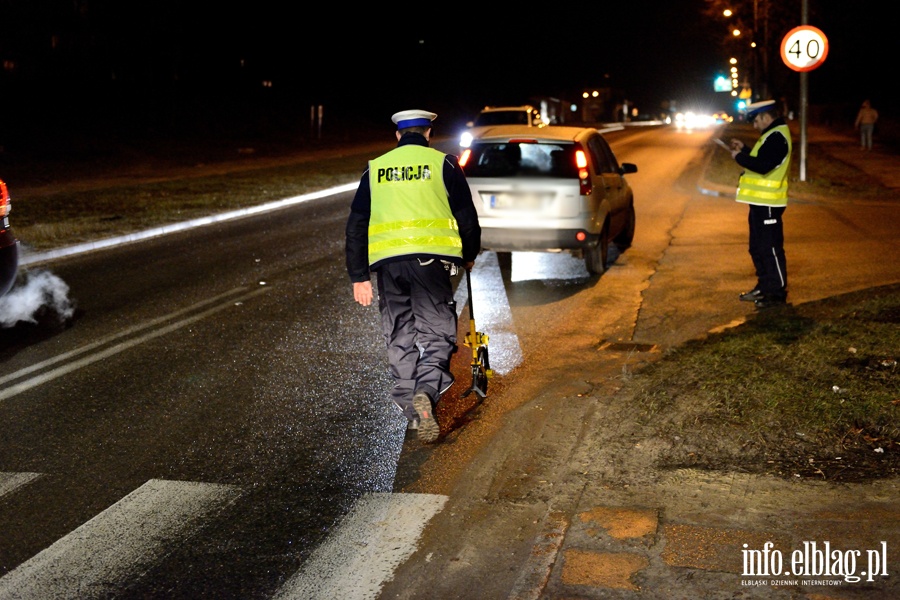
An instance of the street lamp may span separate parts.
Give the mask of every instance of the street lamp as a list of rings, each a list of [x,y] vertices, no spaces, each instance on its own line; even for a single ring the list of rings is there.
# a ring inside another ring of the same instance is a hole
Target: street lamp
[[[732,96],[737,95],[737,89],[740,85],[739,77],[739,73],[737,65],[738,62],[736,58],[731,57],[729,61],[731,65],[732,65],[730,69],[732,90]]]
[[[768,0],[753,0],[753,24],[751,29],[740,27],[741,21],[732,9],[727,8],[722,11],[722,15],[727,18],[737,17],[737,23],[731,29],[732,38],[750,38],[749,45],[751,57],[751,77],[750,88],[756,97],[768,97],[767,80],[768,74],[766,49],[768,40]],[[760,41],[760,20],[761,14],[763,23],[762,38]],[[759,1],[763,2],[762,11],[760,11]]]

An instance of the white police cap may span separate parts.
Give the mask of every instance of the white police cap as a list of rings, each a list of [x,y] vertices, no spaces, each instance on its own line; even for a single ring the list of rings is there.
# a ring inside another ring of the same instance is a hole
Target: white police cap
[[[396,124],[398,129],[402,129],[410,127],[421,126],[427,127],[431,126],[431,122],[438,116],[434,113],[422,110],[413,109],[397,112],[392,117],[392,121]]]
[[[748,105],[746,109],[746,117],[747,121],[752,121],[757,115],[772,109],[776,108],[775,104],[776,104],[775,100],[765,100],[763,101],[759,101]]]

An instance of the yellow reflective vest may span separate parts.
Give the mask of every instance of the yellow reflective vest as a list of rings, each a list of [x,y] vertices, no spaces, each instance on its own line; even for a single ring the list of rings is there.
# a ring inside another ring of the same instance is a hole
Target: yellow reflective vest
[[[747,169],[742,174],[739,180],[736,201],[744,203],[777,207],[787,207],[788,195],[788,180],[792,148],[792,143],[789,128],[785,123],[774,127],[762,135],[751,150],[750,155],[755,157],[767,138],[775,132],[780,132],[786,139],[788,146],[787,154],[781,164],[767,174],[760,174]]]
[[[427,254],[462,259],[462,244],[457,223],[450,208],[443,178],[444,153],[425,146],[409,144],[397,148],[369,162],[369,179],[371,195],[371,209],[368,231],[368,258],[370,266],[386,259],[399,256]]]

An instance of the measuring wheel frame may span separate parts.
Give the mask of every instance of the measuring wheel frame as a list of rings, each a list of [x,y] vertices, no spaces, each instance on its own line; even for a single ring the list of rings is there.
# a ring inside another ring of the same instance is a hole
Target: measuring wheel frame
[[[472,297],[472,291],[470,270],[466,269],[466,282],[467,286],[470,330],[465,336],[464,345],[472,349],[472,359],[470,366],[472,379],[470,388],[463,393],[462,398],[473,392],[482,399],[487,396],[488,381],[494,374],[490,367],[488,347],[488,335],[477,331],[475,320]]]

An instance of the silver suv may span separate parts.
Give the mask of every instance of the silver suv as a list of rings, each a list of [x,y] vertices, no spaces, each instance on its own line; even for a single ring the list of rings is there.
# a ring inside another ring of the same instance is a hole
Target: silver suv
[[[501,252],[524,251],[566,251],[583,258],[589,274],[601,274],[605,271],[610,241],[622,251],[631,245],[635,230],[635,213],[632,189],[624,175],[637,172],[637,166],[630,163],[619,164],[607,142],[597,129],[562,126],[531,127],[519,125],[498,125],[482,131],[460,157],[477,208],[482,229],[482,248]]]
[[[508,124],[524,125],[530,127],[542,127],[547,124],[542,117],[540,111],[530,105],[523,105],[519,106],[507,106],[485,107],[474,120],[467,123],[468,129],[461,135],[460,146],[465,148],[469,146],[474,138],[490,126]]]

